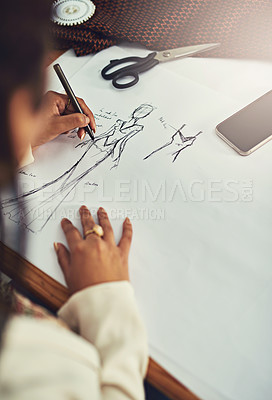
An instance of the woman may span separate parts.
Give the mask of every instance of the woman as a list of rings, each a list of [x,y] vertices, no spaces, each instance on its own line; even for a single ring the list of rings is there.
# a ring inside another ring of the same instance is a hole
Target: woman
[[[85,240],[69,220],[60,221],[67,240],[68,248],[60,243],[54,243],[58,260],[64,274],[71,296],[58,313],[58,319],[36,319],[13,313],[1,299],[0,305],[0,399],[7,399],[129,399],[144,399],[143,380],[147,365],[147,342],[144,328],[138,312],[132,288],[128,280],[128,257],[132,234],[132,226],[128,219],[124,220],[122,237],[118,245],[115,244],[112,228],[105,210],[99,208],[98,218],[104,232],[103,238],[95,233],[88,234]],[[83,101],[79,100],[86,115],[73,113],[71,106],[67,108],[67,96],[51,92],[42,100],[44,81],[43,71],[46,27],[49,16],[49,3],[44,0],[15,0],[1,5],[2,22],[0,30],[0,86],[1,117],[0,148],[0,184],[2,188],[7,185],[15,187],[16,168],[32,161],[32,149],[75,127],[79,127],[78,135],[81,139],[84,134],[83,127],[90,123],[94,131],[95,125],[93,115]],[[87,207],[82,205],[80,211],[83,233],[93,229],[94,221]],[[1,232],[2,238],[4,233],[2,225]]]

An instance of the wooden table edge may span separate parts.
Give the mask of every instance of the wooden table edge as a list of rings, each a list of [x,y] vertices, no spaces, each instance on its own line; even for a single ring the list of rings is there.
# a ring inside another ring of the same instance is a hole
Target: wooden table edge
[[[8,276],[18,284],[31,293],[40,300],[52,310],[57,311],[65,302],[69,296],[67,288],[62,285],[51,277],[36,267],[17,253],[12,250],[0,241],[0,255],[2,267],[2,272]],[[190,391],[176,379],[151,358],[150,357],[146,380],[172,400],[199,400],[199,398]]]

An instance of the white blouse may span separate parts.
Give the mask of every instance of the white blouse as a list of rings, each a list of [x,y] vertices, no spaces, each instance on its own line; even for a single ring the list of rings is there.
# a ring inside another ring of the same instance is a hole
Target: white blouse
[[[143,379],[147,368],[148,358],[147,339],[143,323],[138,311],[132,286],[129,282],[121,281],[92,286],[74,294],[59,311],[58,316],[64,320],[75,333],[50,321],[34,319],[26,316],[14,316],[8,323],[4,334],[3,346],[0,353],[0,400],[65,400],[88,400],[136,400],[144,399]]]

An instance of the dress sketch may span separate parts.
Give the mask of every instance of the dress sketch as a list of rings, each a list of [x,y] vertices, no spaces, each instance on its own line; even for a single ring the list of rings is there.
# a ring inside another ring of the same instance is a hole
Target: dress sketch
[[[130,119],[126,120],[117,119],[113,125],[105,132],[96,137],[94,141],[90,139],[83,142],[75,147],[86,148],[80,158],[76,161],[72,167],[53,180],[37,188],[23,194],[15,198],[11,198],[1,201],[1,207],[4,215],[8,215],[11,220],[23,226],[32,232],[38,232],[42,230],[62,203],[81,181],[91,172],[107,160],[112,160],[111,169],[118,167],[122,154],[128,141],[137,134],[144,130],[144,126],[139,121],[149,116],[154,109],[150,104],[143,104],[133,111]],[[86,162],[82,164],[82,160],[89,156],[88,161],[90,166],[86,169]],[[46,193],[49,189],[51,193]],[[39,198],[42,194],[42,199]]]
[[[166,143],[152,152],[143,159],[145,160],[152,156],[156,153],[161,151],[165,149],[168,155],[169,153],[172,157],[172,162],[175,162],[183,150],[188,147],[193,145],[198,135],[200,135],[203,131],[199,131],[195,136],[189,136],[187,137],[183,135],[181,131],[185,128],[186,124],[184,124],[177,130],[171,126],[175,131],[176,132],[172,135],[170,140]]]

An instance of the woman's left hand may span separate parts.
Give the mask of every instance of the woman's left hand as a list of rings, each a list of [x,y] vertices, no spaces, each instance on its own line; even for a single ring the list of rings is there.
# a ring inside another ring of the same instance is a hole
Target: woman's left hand
[[[123,224],[123,233],[118,245],[115,244],[114,233],[106,211],[102,207],[97,211],[99,223],[104,232],[103,237],[99,237],[94,233],[90,233],[86,238],[85,233],[93,229],[95,222],[90,212],[86,206],[82,206],[79,211],[84,234],[83,236],[73,224],[67,219],[63,219],[61,224],[68,244],[69,250],[62,243],[53,243],[57,254],[58,260],[64,274],[67,285],[71,294],[72,294],[85,288],[103,283],[129,280],[128,263],[128,259],[132,236],[132,225],[127,217]]]
[[[84,127],[89,124],[94,132],[96,128],[94,117],[91,111],[82,99],[78,98],[77,99],[84,113],[85,114],[76,113],[72,105],[68,100],[68,96],[64,94],[60,94],[49,90],[44,97],[41,112],[42,125],[40,131],[33,137],[32,144],[32,148],[37,147],[55,138],[61,134],[76,128],[79,128],[78,133],[78,137],[82,140],[85,136]]]

